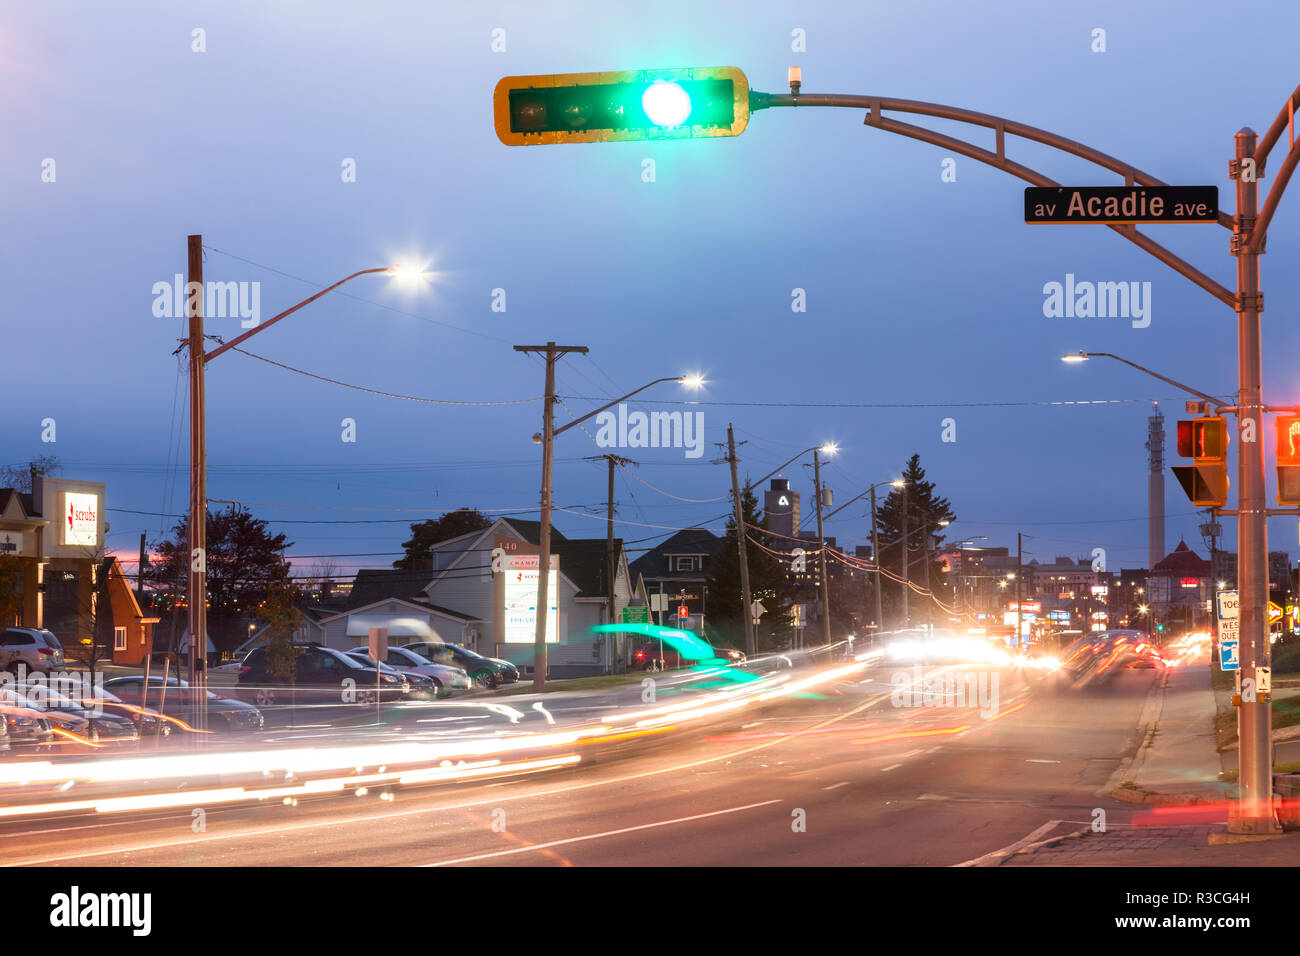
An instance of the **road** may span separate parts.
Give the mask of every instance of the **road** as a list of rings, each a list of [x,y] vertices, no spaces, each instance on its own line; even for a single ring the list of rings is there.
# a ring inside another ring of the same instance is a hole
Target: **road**
[[[261,866],[266,865],[953,865],[978,858],[1034,835],[1039,838],[1089,823],[1100,806],[1115,824],[1127,820],[1132,807],[1098,795],[1137,742],[1136,724],[1156,671],[1122,670],[1107,688],[1055,694],[1004,671],[997,711],[990,721],[975,707],[893,705],[889,668],[876,668],[820,688],[820,692],[725,716],[701,729],[679,731],[585,755],[580,764],[506,779],[425,786],[382,787],[285,803],[179,808],[148,812],[0,822],[0,863],[7,865]],[[519,728],[547,717],[524,695],[500,700],[526,719],[451,701],[429,705],[382,731],[360,730],[353,733],[398,738],[415,724],[449,733],[448,725],[482,724],[484,716]],[[269,735],[283,743],[325,745],[337,730],[305,728]],[[602,707],[589,698],[547,698],[549,717]]]

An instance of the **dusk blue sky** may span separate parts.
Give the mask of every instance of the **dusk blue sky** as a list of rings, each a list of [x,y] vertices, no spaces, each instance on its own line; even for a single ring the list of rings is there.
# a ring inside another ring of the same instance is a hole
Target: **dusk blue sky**
[[[949,539],[980,535],[1043,560],[1106,548],[1111,569],[1146,565],[1146,417],[1159,399],[1171,439],[1183,396],[1113,361],[1063,366],[1065,351],[1113,351],[1207,391],[1230,396],[1236,386],[1236,320],[1229,309],[1103,226],[1025,225],[1022,181],[958,156],[956,183],[939,178],[946,151],[863,126],[862,111],[813,109],[759,111],[744,134],[727,140],[506,148],[492,132],[492,89],[502,75],[735,64],[756,89],[783,93],[789,64],[803,67],[803,92],[863,93],[940,102],[1005,116],[1091,144],[1172,183],[1218,185],[1223,209],[1235,210],[1227,165],[1239,127],[1265,131],[1295,84],[1300,7],[1277,0],[1234,12],[1209,0],[1157,2],[490,3],[345,2],[53,3],[0,10],[3,111],[0,271],[6,296],[0,463],[57,454],[65,476],[106,482],[111,548],[131,554],[142,530],[155,539],[173,519],[129,513],[185,510],[186,389],[176,349],[185,320],[154,317],[152,285],[185,270],[186,235],[204,235],[207,280],[260,282],[264,319],[350,272],[391,262],[428,262],[434,281],[413,290],[382,276],[359,279],[251,340],[249,350],[320,375],[389,392],[467,402],[538,398],[543,367],[510,346],[552,340],[591,348],[559,364],[557,424],[659,376],[701,370],[707,442],[721,441],[734,421],[745,475],[757,478],[803,447],[835,439],[843,451],[824,473],[839,502],[897,474],[913,451],[959,515]],[[536,511],[540,476],[540,403],[477,407],[414,403],[341,388],[228,352],[208,367],[209,493],[274,521],[390,521],[386,524],[282,524],[297,557],[333,555],[340,566],[388,566],[408,534],[406,523],[469,504],[492,513]],[[713,445],[696,461],[676,449],[625,449],[642,465],[616,483],[621,535],[642,549],[680,526],[723,528],[729,477]],[[1277,213],[1263,260],[1265,400],[1295,404],[1300,200],[1290,196]],[[593,440],[574,428],[557,443],[556,525],[568,536],[602,536],[605,472]],[[1045,318],[1043,286],[1070,273],[1080,280],[1152,282],[1152,324],[1137,330],[1125,319]],[[1177,224],[1146,231],[1227,286],[1235,284],[1225,228]],[[1009,138],[1009,155],[1066,184],[1116,184],[1116,178],[1076,159]],[[1184,538],[1203,553],[1195,511],[1169,477],[1167,548]],[[844,510],[826,529],[848,548],[867,539],[866,505]],[[682,389],[666,383],[643,395],[642,410],[681,408]],[[1270,547],[1296,550],[1296,520],[1270,520]],[[987,131],[921,121],[992,148]],[[811,517],[811,475],[788,469]],[[208,319],[208,332],[231,339],[238,319]],[[770,407],[746,403],[860,404],[877,407]],[[57,443],[40,442],[43,418],[57,420]],[[357,420],[357,442],[340,441],[342,418]],[[791,313],[793,288],[806,289],[807,312]],[[941,442],[941,421],[956,419],[957,442]],[[341,182],[343,159],[356,159],[357,183]],[[191,52],[193,28],[206,30],[206,53]],[[791,52],[793,29],[806,31],[807,52]],[[41,182],[43,159],[56,160],[57,181]],[[494,288],[506,290],[507,312],[491,311]],[[1106,53],[1090,51],[1096,27],[1106,30]],[[505,29],[506,52],[491,51],[493,29]],[[656,160],[656,182],[641,181],[645,158]]]

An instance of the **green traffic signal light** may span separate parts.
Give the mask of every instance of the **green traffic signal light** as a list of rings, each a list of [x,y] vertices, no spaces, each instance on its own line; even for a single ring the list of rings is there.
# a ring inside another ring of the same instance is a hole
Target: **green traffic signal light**
[[[494,116],[497,135],[505,145],[520,145],[734,136],[745,130],[749,116],[749,86],[742,70],[730,67],[504,77],[494,92]]]

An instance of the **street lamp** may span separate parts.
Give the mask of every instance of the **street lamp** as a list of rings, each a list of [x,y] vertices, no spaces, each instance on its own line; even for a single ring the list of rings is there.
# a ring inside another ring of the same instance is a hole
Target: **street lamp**
[[[1088,352],[1081,350],[1075,353],[1067,353],[1061,357],[1062,362],[1069,364],[1077,364],[1085,362],[1092,358],[1101,357],[1113,359],[1164,382],[1189,393],[1216,406],[1223,404],[1222,400],[1163,375],[1115,354],[1106,352]]]
[[[349,275],[233,339],[206,353],[203,325],[203,311],[206,289],[203,279],[203,248],[201,235],[189,235],[187,245],[189,282],[186,290],[195,290],[187,300],[190,398],[190,506],[188,536],[189,562],[188,583],[188,624],[189,632],[188,681],[201,702],[207,698],[203,691],[204,673],[198,663],[206,651],[207,632],[206,619],[207,594],[206,589],[206,435],[205,370],[207,364],[221,354],[274,325],[284,318],[355,278],[371,274],[408,275],[409,271],[395,265],[362,270]],[[198,718],[201,730],[206,723],[206,705],[201,703]]]
[[[543,444],[543,471],[541,493],[541,518],[539,530],[539,574],[535,629],[533,691],[543,692],[547,669],[546,628],[550,558],[550,539],[552,504],[553,440],[569,429],[658,384],[673,381],[693,390],[704,386],[705,380],[697,373],[658,378],[558,428],[554,426],[553,406],[555,355],[561,351],[587,351],[581,347],[558,347],[552,342],[545,346],[514,346],[515,351],[528,352],[541,350],[547,352],[547,373],[545,406],[543,410],[543,432],[533,437],[533,442]]]

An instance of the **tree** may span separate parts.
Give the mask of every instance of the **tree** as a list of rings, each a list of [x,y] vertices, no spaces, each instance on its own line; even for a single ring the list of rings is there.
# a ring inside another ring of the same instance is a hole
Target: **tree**
[[[755,635],[757,648],[773,649],[790,628],[793,593],[786,565],[766,549],[776,550],[772,537],[767,533],[765,519],[759,512],[756,497],[747,488],[742,497],[742,516],[748,530],[747,555],[752,600],[759,600],[765,608]],[[733,517],[728,522],[723,544],[710,563],[708,617],[724,641],[737,646],[744,643],[744,616],[750,610],[741,607],[742,599],[739,558],[735,522]]]
[[[227,510],[207,513],[206,575],[208,594],[208,627],[215,644],[235,647],[248,637],[244,624],[249,616],[260,613],[260,607],[274,584],[288,575],[289,565],[282,552],[293,544],[282,534],[269,534],[265,520],[255,518],[247,511],[232,504]],[[182,517],[174,527],[171,538],[154,544],[153,549],[158,557],[147,570],[148,579],[175,588],[188,580],[189,561],[188,540],[188,517]],[[202,641],[204,637],[191,635],[192,639]]]
[[[32,480],[34,475],[44,476],[53,474],[61,470],[61,464],[57,456],[42,455],[31,460],[26,466],[10,465],[0,466],[0,488],[13,488],[25,494],[33,491]]]
[[[894,577],[882,576],[882,603],[886,621],[902,621],[902,583],[893,579],[903,577],[903,547],[904,499],[907,504],[908,579],[924,590],[926,583],[926,533],[930,535],[930,553],[929,581],[934,595],[948,604],[952,599],[943,577],[937,556],[944,537],[940,532],[939,522],[950,522],[957,519],[948,499],[935,495],[935,484],[925,479],[926,471],[920,466],[918,454],[913,454],[903,471],[904,489],[892,489],[877,511],[877,531],[880,547],[879,564]],[[931,597],[912,589],[908,597],[910,615],[913,619],[928,620]]]
[[[481,531],[491,526],[492,521],[476,509],[468,507],[449,512],[436,519],[431,519],[411,525],[412,538],[403,544],[405,556],[393,563],[393,568],[411,570],[432,570],[432,547],[439,543],[465,534]]]

